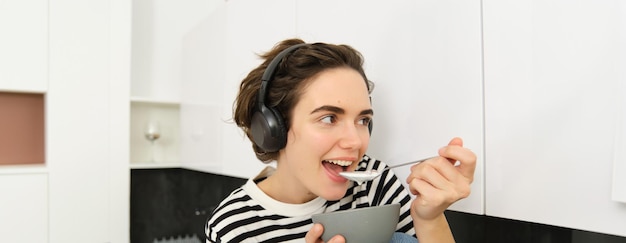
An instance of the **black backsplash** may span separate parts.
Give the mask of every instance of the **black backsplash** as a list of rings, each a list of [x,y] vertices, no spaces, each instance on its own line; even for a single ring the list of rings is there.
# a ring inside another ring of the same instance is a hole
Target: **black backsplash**
[[[153,243],[155,239],[168,238],[174,236],[196,235],[203,242],[205,241],[204,226],[209,215],[219,202],[237,188],[245,183],[245,179],[206,173],[184,169],[136,169],[131,172],[130,234],[132,243]],[[588,243],[626,243],[626,238],[553,226],[458,212],[448,210],[446,214],[457,243]]]
[[[245,183],[245,179],[212,174],[184,169],[133,169],[131,173],[130,218],[130,237],[132,243],[153,243],[155,239],[159,239],[180,236],[189,236],[196,235],[203,243],[205,240],[204,225],[213,209],[232,191]]]
[[[617,236],[597,233],[541,224],[494,217],[482,215],[478,215],[452,211],[447,211],[445,213],[457,243],[558,243],[626,243],[626,238]]]

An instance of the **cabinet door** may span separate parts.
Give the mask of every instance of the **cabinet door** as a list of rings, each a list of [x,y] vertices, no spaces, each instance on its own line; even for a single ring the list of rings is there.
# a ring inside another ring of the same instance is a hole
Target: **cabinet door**
[[[626,23],[623,18],[626,9],[621,1],[541,1],[483,0],[484,12],[485,79],[486,169],[486,214],[493,216],[547,224],[617,235],[626,236],[626,205],[611,200],[611,174],[614,148],[614,144],[619,82],[623,83],[626,76],[623,46],[626,41]]]
[[[184,167],[215,173],[221,173],[222,155],[225,151],[222,142],[222,130],[224,121],[221,117],[223,87],[225,82],[226,68],[227,24],[226,2],[221,2],[209,15],[190,30],[183,40],[182,61],[182,78],[180,114],[181,130],[181,162]]]
[[[288,0],[272,0],[268,1],[242,0],[240,1],[227,1],[227,23],[226,68],[225,80],[223,84],[222,107],[220,120],[222,125],[223,163],[223,174],[247,178],[258,174],[265,165],[256,158],[252,149],[251,143],[243,133],[234,123],[225,121],[232,121],[232,105],[236,97],[241,80],[254,68],[263,61],[256,55],[270,50],[276,43],[284,39],[294,37],[296,25],[296,1]]]
[[[48,28],[48,1],[44,0],[4,0],[0,2],[0,33],[2,33],[0,44],[0,90],[4,90],[28,92],[45,92],[47,88]]]
[[[0,202],[0,234],[0,242],[48,242],[48,193],[47,174],[43,173],[31,174],[23,174],[0,174],[0,195],[2,195]]]
[[[249,178],[260,172],[265,165],[256,158],[251,147],[251,143],[243,133],[232,121],[232,106],[238,92],[240,82],[252,69],[262,62],[256,54],[268,51],[280,40],[295,37],[296,1],[286,0],[257,1],[253,0],[238,0],[218,4],[210,16],[193,28],[184,40],[183,55],[183,76],[181,112],[181,154],[183,166],[214,173],[243,178]]]
[[[626,203],[626,151],[622,148],[626,148],[626,82],[621,82],[621,88],[619,92],[620,101],[619,104],[618,121],[615,144],[614,145],[614,156],[613,173],[612,196],[612,200]],[[621,56],[626,57],[626,49],[624,49]],[[626,58],[622,61],[623,65],[626,65]]]
[[[46,166],[49,172],[49,220],[50,242],[127,242],[129,238],[129,199],[128,140],[130,56],[130,5],[128,1],[118,0],[105,2],[94,0],[90,1],[53,1],[50,6],[50,88],[46,94]]]
[[[458,136],[463,138],[466,146],[474,151],[479,158],[471,196],[454,204],[452,210],[483,214],[482,123],[482,96],[480,14],[480,1],[448,1],[424,2],[408,0],[380,1],[298,1],[298,35],[310,42],[318,41],[349,44],[364,54],[366,75],[376,84],[371,100],[375,111],[373,131],[368,154],[392,165],[438,154],[437,150],[448,143],[451,138]],[[395,169],[399,178],[407,178],[409,166]]]

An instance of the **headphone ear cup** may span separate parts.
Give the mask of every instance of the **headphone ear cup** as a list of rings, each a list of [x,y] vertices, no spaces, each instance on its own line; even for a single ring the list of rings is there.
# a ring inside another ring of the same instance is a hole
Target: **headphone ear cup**
[[[255,144],[266,152],[275,152],[283,148],[286,144],[286,129],[281,114],[276,110],[262,106],[260,110],[257,111],[253,114],[250,128],[253,140]]]

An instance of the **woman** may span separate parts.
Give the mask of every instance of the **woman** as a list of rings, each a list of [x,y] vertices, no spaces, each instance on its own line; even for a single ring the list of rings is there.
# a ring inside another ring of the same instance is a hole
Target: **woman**
[[[370,101],[371,85],[364,72],[361,54],[349,46],[320,43],[307,44],[298,39],[287,39],[278,44],[269,52],[261,56],[266,61],[250,72],[242,82],[234,108],[234,120],[250,139],[257,158],[263,162],[276,161],[276,168],[268,167],[220,203],[207,223],[208,242],[320,242],[324,226],[312,223],[312,214],[394,203],[401,204],[401,213],[396,232],[418,238],[420,242],[455,242],[443,212],[454,202],[469,195],[476,159],[471,151],[463,147],[461,138],[454,138],[437,152],[441,156],[411,167],[411,173],[406,180],[409,186],[408,192],[390,169],[375,180],[359,185],[340,176],[338,172],[371,169],[381,170],[387,165],[366,155],[374,114]],[[329,242],[345,242],[344,238],[339,235],[332,238]],[[417,196],[411,201],[409,191]],[[453,166],[457,160],[461,166]]]

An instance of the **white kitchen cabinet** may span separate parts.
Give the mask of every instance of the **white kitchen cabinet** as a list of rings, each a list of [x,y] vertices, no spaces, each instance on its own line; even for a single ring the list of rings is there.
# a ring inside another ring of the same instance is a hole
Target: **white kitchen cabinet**
[[[623,167],[614,166],[614,154],[622,148],[614,145],[617,124],[619,87],[623,81],[625,21],[623,15],[626,10],[621,1],[436,1],[326,1],[260,2],[241,0],[226,2],[221,10],[196,29],[199,33],[189,40],[186,60],[199,64],[185,81],[181,109],[185,110],[185,102],[189,102],[189,118],[182,112],[182,123],[188,137],[217,136],[216,140],[206,143],[214,153],[202,153],[198,142],[190,161],[209,160],[214,172],[246,178],[258,171],[249,141],[235,125],[229,122],[239,81],[260,62],[254,55],[267,50],[275,43],[287,37],[300,37],[309,42],[318,41],[349,44],[364,53],[367,76],[377,84],[372,96],[376,117],[369,154],[392,165],[432,154],[454,136],[464,137],[465,145],[477,154],[478,162],[471,196],[453,205],[453,210],[617,235],[626,235],[625,205],[614,198],[622,187],[618,176]],[[193,125],[193,120],[208,121],[213,113],[220,113],[219,125]],[[200,57],[192,54],[193,49],[200,49]],[[405,176],[405,171],[398,169],[399,177]]]
[[[307,1],[242,1],[225,2],[186,36],[183,59],[183,84],[181,100],[181,156],[185,167],[206,167],[205,171],[246,178],[255,175],[264,165],[255,158],[250,142],[236,125],[232,123],[232,105],[237,93],[239,83],[251,69],[260,64],[261,60],[256,55],[269,50],[276,43],[287,38],[300,37],[309,42],[319,41],[350,44],[365,54],[367,71],[371,79],[379,84],[373,95],[381,122],[376,125],[373,137],[380,136],[379,143],[374,139],[370,150],[386,161],[396,163],[433,153],[455,136],[463,137],[467,146],[473,148],[482,158],[482,114],[480,54],[480,11],[478,2],[471,2],[458,6],[447,15],[438,17],[431,14],[447,8],[446,4],[421,5],[413,1],[375,2],[346,1],[337,3],[323,3]],[[414,107],[418,116],[440,115],[436,112],[446,113],[446,125],[439,121],[426,124],[403,124],[415,134],[407,138],[405,133],[394,133],[398,120],[391,118]],[[482,214],[482,173],[480,162],[473,197],[457,204],[460,210]],[[448,106],[447,99],[439,98],[436,91],[449,85],[457,86],[449,95],[459,96],[466,101],[460,106]],[[403,87],[414,84],[420,95],[408,94],[399,97],[395,92],[411,92]],[[425,23],[431,16],[442,20],[436,28]],[[436,39],[452,36],[450,41],[438,44]],[[448,68],[431,68],[442,63],[452,63]],[[393,140],[397,146],[386,147],[387,140]],[[461,16],[465,21],[443,21]],[[416,98],[408,102],[397,100],[406,97]],[[418,18],[415,11],[429,15]],[[429,103],[422,108],[416,107],[417,103]],[[353,11],[354,6],[359,6],[360,11]],[[439,28],[450,29],[443,33]],[[271,10],[259,12],[261,8]],[[391,66],[389,60],[394,60]]]
[[[622,236],[626,236],[626,204],[611,200],[613,152],[624,147],[614,147],[619,96],[619,84],[624,83],[626,60],[623,49],[626,38],[625,5],[620,1],[515,1],[483,0],[485,90],[486,214],[492,216],[553,225]]]
[[[242,131],[232,121],[232,105],[237,95],[240,82],[252,69],[259,65],[262,61],[257,55],[270,50],[275,44],[284,39],[294,37],[296,33],[297,11],[296,12],[297,1],[287,0],[271,0],[267,1],[245,0],[227,2],[227,46],[215,48],[227,48],[225,81],[222,86],[222,113],[219,118],[222,123],[222,143],[224,147],[222,155],[222,174],[246,178],[252,177],[258,174],[265,165],[256,158],[251,146],[251,143]]]
[[[182,149],[184,160],[198,162],[204,160],[218,173],[247,178],[258,172],[264,165],[257,162],[248,139],[230,120],[232,116],[232,103],[236,95],[239,83],[249,71],[262,61],[255,55],[269,50],[276,43],[287,38],[300,37],[309,42],[319,41],[350,44],[365,54],[367,71],[371,79],[379,84],[374,95],[374,105],[381,120],[376,126],[371,151],[390,163],[396,163],[433,153],[455,136],[463,137],[467,146],[475,149],[478,155],[482,155],[482,114],[480,54],[480,11],[478,1],[458,6],[449,16],[462,16],[465,21],[441,21],[440,25],[451,30],[432,36],[441,30],[431,27],[413,14],[417,11],[429,13],[445,8],[445,4],[422,6],[412,1],[378,2],[347,2],[322,4],[306,1],[273,1],[260,3],[253,1],[232,1],[224,4],[225,14],[218,10],[190,35],[185,59],[190,61],[185,76],[181,109],[183,127]],[[406,109],[416,110],[416,115],[423,116],[446,114],[445,121],[451,121],[443,126],[441,121],[424,124],[403,124],[415,134],[407,138],[405,133],[394,133],[398,120],[390,118],[406,113]],[[478,213],[482,213],[482,174],[479,168],[473,197],[457,204],[460,210]],[[465,101],[459,106],[448,106],[447,99],[439,98],[436,91],[449,85],[457,86],[449,95],[461,96]],[[207,120],[204,124],[209,124],[207,114],[220,112],[220,117],[214,122],[220,129],[193,123]],[[219,137],[220,144],[194,143],[192,137],[199,141],[201,135]],[[405,85],[414,85],[419,95],[409,94],[398,96],[394,92],[409,92]],[[443,68],[433,69],[433,58],[440,63],[452,63],[448,69]],[[454,36],[451,41],[432,47],[441,36]],[[416,98],[408,102],[393,100],[406,97]],[[387,140],[393,140],[397,146],[386,147]],[[272,10],[268,12],[255,11],[262,7]],[[359,6],[360,11],[351,11],[355,4]],[[429,103],[422,108],[414,104]],[[382,43],[388,44],[390,48],[384,48]],[[350,13],[350,18],[345,18],[345,13]],[[376,145],[376,135],[381,137]],[[320,12],[324,12],[324,18],[320,18]],[[197,56],[209,56],[206,60]],[[411,143],[406,143],[405,139],[411,139]],[[438,16],[442,20],[448,17]],[[388,64],[393,59],[393,65]]]
[[[181,104],[183,100],[189,104],[189,94],[185,94],[187,98],[182,97],[184,92],[183,88],[185,79],[197,77],[189,72],[199,63],[187,59],[186,50],[193,54],[191,58],[200,56],[201,50],[206,49],[206,43],[192,45],[188,43],[197,32],[205,33],[210,30],[197,28],[223,1],[219,0],[206,1],[198,0],[180,2],[176,1],[133,0],[132,60],[130,96],[131,108],[130,131],[131,148],[130,152],[131,168],[160,168],[183,167],[191,164],[202,166],[215,156],[205,156],[201,158],[204,163],[190,162],[188,154],[192,151],[188,147],[190,137],[182,133],[187,132],[182,124],[181,115],[189,113],[188,109],[183,108]],[[155,141],[154,146],[144,137],[144,126],[149,121],[159,122],[162,132],[161,137]],[[194,92],[203,91],[196,88],[190,88]],[[204,71],[208,67],[201,67]],[[196,124],[200,121],[193,120]]]
[[[222,142],[222,126],[226,121],[221,119],[223,87],[225,82],[226,70],[227,23],[227,17],[226,2],[221,2],[203,19],[195,25],[183,38],[182,61],[181,108],[180,112],[181,132],[181,165],[185,168],[215,173],[221,173],[222,155],[225,146]]]
[[[0,90],[23,92],[43,93],[47,90],[48,60],[48,8],[49,4],[47,0],[2,0],[0,6]]]
[[[24,166],[8,167],[4,166],[0,171],[0,211],[0,242],[48,242],[48,177],[45,169],[41,166]]]
[[[215,10],[186,36],[183,57],[184,68],[181,109],[182,153],[183,167],[242,178],[248,178],[257,174],[265,165],[256,159],[250,142],[232,120],[232,106],[237,94],[240,81],[246,76],[248,72],[261,63],[257,55],[271,49],[279,40],[295,36],[296,2],[287,0],[258,1],[248,0],[230,1],[218,4]],[[264,8],[271,11],[257,11]]]
[[[49,7],[49,87],[46,93],[46,166],[48,173],[49,242],[129,242],[129,199],[128,140],[130,57],[130,4],[123,0],[107,1],[80,1],[63,0],[52,2]]]
[[[375,112],[372,136],[368,152],[371,156],[391,164],[397,164],[437,154],[437,150],[446,145],[454,136],[463,137],[465,146],[473,150],[479,157],[471,196],[453,205],[451,209],[479,214],[483,214],[483,169],[482,86],[480,1],[445,1],[429,2],[406,0],[382,1],[298,1],[298,35],[310,42],[319,41],[340,44],[349,44],[361,52],[365,60],[365,72],[376,85],[372,95],[372,101]],[[394,169],[402,181],[408,176],[408,167]]]
[[[613,164],[613,172],[612,177],[613,181],[612,188],[612,199],[615,201],[626,203],[626,150],[622,149],[626,147],[626,82],[620,82],[620,90],[618,95],[620,98],[618,104],[618,115],[615,138]],[[626,49],[622,49],[622,57],[626,56]],[[626,21],[622,22],[626,24]]]
[[[45,105],[45,160],[45,164],[32,166],[24,165],[0,166],[0,242],[129,242],[129,218],[128,124],[128,112],[130,52],[130,4],[123,0],[101,1],[0,1],[0,54],[0,90],[7,91],[43,94]]]

